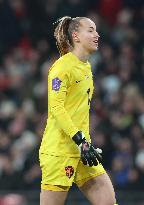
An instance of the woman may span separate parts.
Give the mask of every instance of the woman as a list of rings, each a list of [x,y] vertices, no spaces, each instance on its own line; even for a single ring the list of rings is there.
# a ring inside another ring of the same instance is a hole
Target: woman
[[[52,66],[49,70],[48,81],[48,118],[40,149],[40,164],[42,172],[41,193],[41,205],[64,205],[65,200],[69,189],[74,181],[79,188],[93,205],[115,205],[115,196],[112,184],[106,172],[100,162],[101,160],[101,150],[92,146],[90,142],[89,127],[89,116],[90,102],[93,91],[93,82],[92,78],[91,67],[88,61],[89,55],[98,49],[98,40],[99,36],[96,30],[96,25],[89,18],[83,17],[79,17],[73,18],[66,16],[58,20],[54,35],[56,39],[56,43],[61,56]]]

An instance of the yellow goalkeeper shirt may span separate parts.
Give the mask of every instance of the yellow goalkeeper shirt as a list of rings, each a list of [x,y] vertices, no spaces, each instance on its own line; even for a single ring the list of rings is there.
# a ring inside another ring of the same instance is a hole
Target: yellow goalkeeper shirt
[[[90,142],[89,127],[89,117],[90,101],[92,96],[93,90],[93,82],[91,68],[89,62],[84,63],[77,58],[73,53],[69,52],[63,56],[58,59],[52,66],[49,70],[48,79],[48,115],[47,124],[43,136],[40,148],[40,154],[43,153],[58,156],[62,156],[79,157],[80,155],[78,147],[72,139],[76,132],[80,130],[85,134],[86,139]]]

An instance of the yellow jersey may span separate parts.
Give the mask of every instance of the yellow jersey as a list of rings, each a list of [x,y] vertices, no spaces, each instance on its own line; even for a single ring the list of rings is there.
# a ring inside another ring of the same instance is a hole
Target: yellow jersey
[[[69,52],[63,56],[58,59],[52,66],[49,70],[48,79],[48,115],[47,124],[43,136],[39,152],[44,154],[48,154],[56,156],[61,156],[80,157],[80,153],[78,147],[72,139],[72,138],[80,129],[85,135],[86,139],[90,142],[89,127],[89,119],[90,101],[92,97],[93,91],[93,80],[90,63],[80,61],[73,53]]]

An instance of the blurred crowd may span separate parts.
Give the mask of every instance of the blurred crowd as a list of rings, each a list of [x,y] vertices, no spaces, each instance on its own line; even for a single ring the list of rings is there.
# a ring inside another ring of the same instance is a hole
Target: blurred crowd
[[[55,45],[55,41],[53,37],[53,27],[52,23],[59,17],[67,15],[74,17],[77,16],[86,16],[92,19],[96,24],[98,33],[100,35],[99,48],[90,58],[92,69],[95,89],[91,103],[90,116],[90,132],[92,139],[94,145],[103,149],[103,163],[111,178],[116,189],[131,190],[139,190],[144,188],[144,183],[142,179],[144,178],[144,70],[144,6],[142,0],[88,0],[16,0],[0,0],[0,190],[19,190],[40,189],[41,172],[39,167],[38,152],[47,117],[47,77],[48,69],[59,56]]]

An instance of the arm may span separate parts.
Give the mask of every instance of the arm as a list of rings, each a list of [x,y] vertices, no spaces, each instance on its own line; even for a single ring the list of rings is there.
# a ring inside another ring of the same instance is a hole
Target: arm
[[[49,89],[48,93],[49,107],[50,111],[56,120],[58,125],[66,134],[72,138],[78,131],[78,129],[74,124],[72,120],[64,106],[65,101],[67,92],[67,90],[70,85],[69,73],[68,73],[60,68],[59,68],[55,71],[50,72],[49,77],[49,84],[48,82]]]

